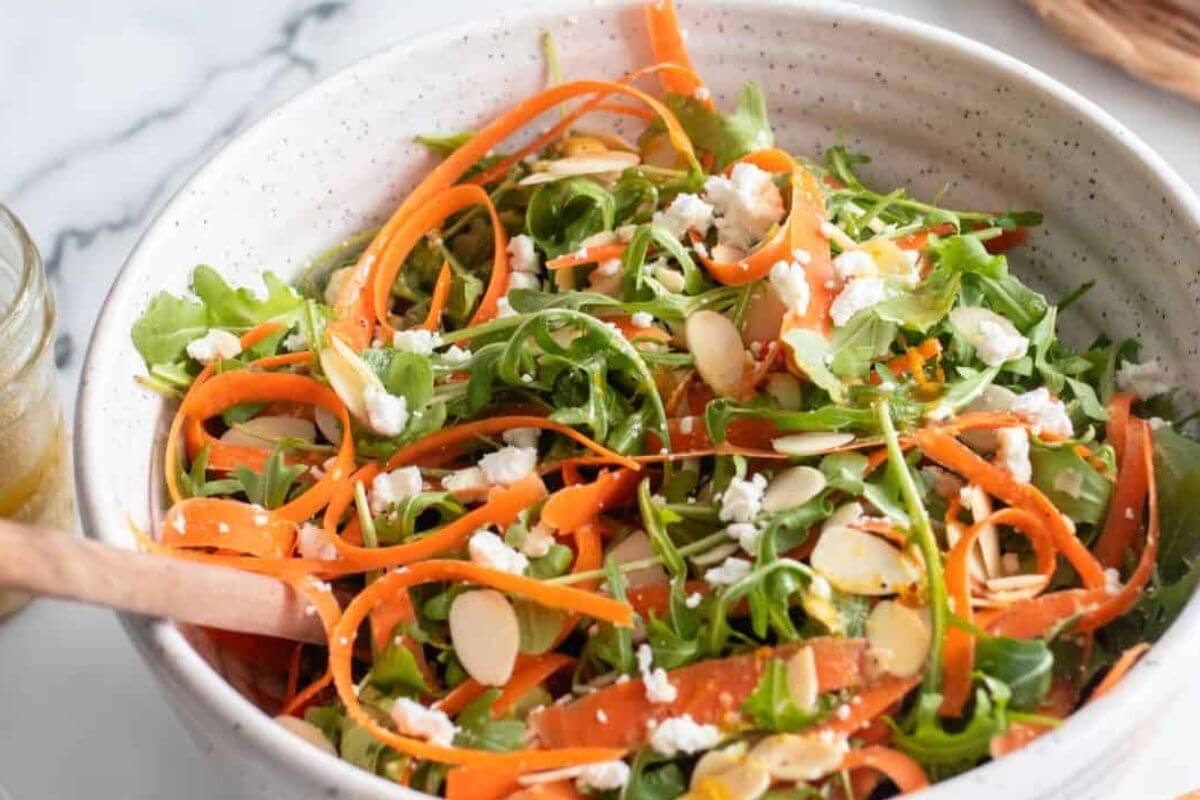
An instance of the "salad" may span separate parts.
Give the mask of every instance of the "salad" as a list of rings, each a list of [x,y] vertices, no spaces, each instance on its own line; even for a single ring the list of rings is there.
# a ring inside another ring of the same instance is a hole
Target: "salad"
[[[910,792],[1016,750],[1115,686],[1172,621],[1200,579],[1192,508],[1200,475],[1200,446],[1182,433],[1166,364],[1139,358],[1137,342],[1100,339],[1081,349],[1058,339],[1057,322],[1090,286],[1053,300],[1022,283],[1001,253],[1024,243],[1039,213],[954,210],[871,185],[859,174],[870,159],[836,145],[815,160],[776,146],[761,89],[747,84],[723,112],[689,61],[670,1],[645,9],[656,63],[618,80],[561,80],[550,39],[551,85],[472,132],[420,137],[440,160],[383,225],[334,246],[291,285],[266,272],[264,293],[231,286],[214,268],[196,267],[188,296],[156,295],[131,331],[149,370],[140,383],[177,401],[163,460],[170,503],[147,549],[278,577],[307,598],[327,633],[327,646],[239,638],[237,653],[284,676],[278,696],[256,697],[288,730],[382,778],[452,800],[881,798]],[[614,114],[641,131],[634,141],[596,126]]]

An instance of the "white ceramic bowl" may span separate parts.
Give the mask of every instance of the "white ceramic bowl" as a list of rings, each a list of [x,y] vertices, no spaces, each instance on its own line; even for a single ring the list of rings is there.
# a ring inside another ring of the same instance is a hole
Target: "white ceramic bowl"
[[[831,4],[758,0],[750,3],[688,3],[681,15],[697,65],[724,106],[745,79],[762,83],[781,144],[811,155],[843,138],[875,159],[865,172],[879,188],[906,184],[921,198],[950,187],[944,202],[961,207],[1042,209],[1047,223],[1015,259],[1022,276],[1056,297],[1090,277],[1099,284],[1064,320],[1077,341],[1103,330],[1114,336],[1139,335],[1151,351],[1179,366],[1189,389],[1200,387],[1197,282],[1193,259],[1200,246],[1200,203],[1159,158],[1101,109],[1029,67],[984,46],[931,27],[866,9]],[[383,217],[432,162],[411,136],[469,128],[541,86],[538,31],[550,30],[565,44],[569,76],[614,76],[650,61],[640,6],[557,0],[530,12],[427,37],[370,57],[313,88],[267,117],[202,168],[154,221],[127,262],[103,309],[83,374],[76,435],[81,507],[87,531],[115,545],[132,547],[127,519],[151,526],[158,505],[159,458],[166,421],[163,404],[131,381],[142,368],[127,331],[153,292],[183,290],[193,265],[207,262],[248,283],[265,267],[293,276],[312,254]],[[128,616],[123,621],[180,717],[214,761],[249,798],[394,798],[411,794],[315,750],[278,728],[244,696],[272,688],[273,677],[248,671],[207,643],[168,624]],[[989,798],[1080,797],[1121,764],[1194,662],[1200,607],[1196,601],[1117,690],[1021,752],[934,788],[927,796]]]

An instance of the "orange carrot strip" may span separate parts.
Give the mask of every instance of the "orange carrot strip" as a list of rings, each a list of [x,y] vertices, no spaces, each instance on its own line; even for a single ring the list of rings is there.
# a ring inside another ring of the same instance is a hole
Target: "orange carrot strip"
[[[529,692],[559,670],[574,663],[574,659],[560,653],[548,652],[531,658],[515,672],[492,707],[492,715],[497,718],[501,716],[523,698]]]
[[[460,766],[449,770],[446,780],[446,800],[582,800],[583,796],[576,789],[573,781],[567,779],[534,784],[523,788],[518,780],[527,770],[506,766]]]
[[[603,317],[604,321],[615,326],[624,338],[630,342],[638,339],[649,340],[665,343],[671,341],[671,333],[654,324],[643,326],[635,324],[631,315],[618,315],[610,317]]]
[[[434,704],[433,708],[442,711],[448,715],[453,716],[479,697],[488,688],[472,679],[468,678],[449,692]]]
[[[373,607],[390,600],[397,590],[428,582],[472,582],[531,599],[546,607],[577,612],[627,627],[632,626],[632,610],[626,604],[588,592],[544,583],[462,561],[429,560],[390,572],[369,585],[350,603],[335,625],[328,631],[330,654],[335,686],[348,714],[374,738],[401,753],[422,759],[451,764],[513,766],[527,770],[544,769],[620,758],[622,751],[606,748],[577,748],[499,753],[443,746],[397,734],[381,725],[359,702],[352,669],[352,647],[359,627]]]
[[[634,470],[622,469],[601,473],[594,482],[566,487],[551,495],[541,509],[541,521],[556,529],[557,535],[566,535],[589,523],[606,510],[630,499],[639,475]]]
[[[208,497],[195,497],[176,503],[169,508],[163,522],[161,541],[165,546],[185,548],[212,548],[263,557],[283,558],[291,551],[296,535],[296,523],[270,514],[259,507],[233,499]]]
[[[935,358],[941,354],[942,348],[939,339],[932,337],[925,340],[915,347],[909,348],[902,354],[894,357],[885,363],[885,367],[896,377],[901,377],[913,370],[913,362],[916,357],[923,361]],[[874,371],[869,378],[869,382],[873,385],[878,385],[882,379]]]
[[[1103,589],[1070,589],[1043,595],[1015,603],[1002,611],[983,627],[993,635],[1022,639],[1041,638],[1065,620],[1084,614],[1098,607],[1108,595]]]
[[[896,705],[920,682],[918,678],[904,678],[888,675],[867,686],[856,694],[857,701],[851,704],[851,714],[844,719],[836,718],[817,727],[817,731],[828,730],[847,735],[853,735],[859,728],[883,714]]]
[[[1128,440],[1128,430],[1132,404],[1134,397],[1131,393],[1123,392],[1115,392],[1111,397],[1107,408],[1106,438],[1113,447],[1116,455],[1116,463],[1120,466],[1123,462],[1123,452]]]
[[[613,243],[615,244],[601,245],[587,248],[583,253],[574,252],[559,256],[546,262],[546,268],[551,271],[620,258],[628,245],[624,243]]]
[[[566,436],[607,460],[606,463],[614,463],[636,470],[641,468],[634,459],[616,453],[567,426],[542,417],[521,415],[488,418],[462,424],[439,431],[399,450],[389,458],[385,468],[390,471],[401,465],[413,462],[422,457],[483,436],[494,436],[514,427],[534,427],[551,431]]]
[[[954,545],[946,560],[945,569],[945,580],[956,613],[969,623],[973,622],[970,601],[970,577],[968,559],[979,533],[990,526],[1005,525],[1013,527],[1027,536],[1033,545],[1037,561],[1037,571],[1049,581],[1055,569],[1055,554],[1041,518],[1027,510],[1009,507],[998,511],[974,523]],[[971,673],[974,668],[975,637],[967,631],[951,626],[946,632],[943,649],[943,701],[939,712],[946,716],[959,716],[970,694]]]
[[[685,46],[679,25],[673,0],[655,0],[645,4],[646,15],[654,61],[677,64],[687,70],[683,73],[664,73],[659,77],[665,91],[692,97],[704,86],[695,71]],[[706,108],[713,108],[711,96],[698,98]]]
[[[1108,671],[1092,692],[1087,702],[1092,702],[1112,690],[1150,648],[1150,644],[1146,642],[1141,642],[1125,650]]]
[[[1009,474],[983,459],[943,430],[935,428],[924,428],[915,433],[916,444],[928,458],[961,475],[1011,506],[1025,509],[1039,516],[1048,530],[1054,546],[1075,568],[1086,588],[1101,588],[1106,585],[1103,567],[1079,540],[1071,527],[1050,500],[1033,485],[1015,482]]]
[[[1019,749],[1054,727],[1050,725],[1042,725],[1031,722],[1013,722],[1006,731],[992,738],[988,748],[992,758],[1000,758]],[[1065,719],[1075,707],[1077,692],[1072,682],[1064,679],[1055,679],[1052,684],[1048,696],[1037,709],[1037,714],[1057,719]]]
[[[596,104],[592,110],[599,112],[604,112],[621,115],[634,117],[648,123],[654,122],[657,118],[653,111],[647,108],[631,104],[612,102],[602,102]]]
[[[1148,445],[1147,437],[1141,436],[1140,420],[1125,420],[1122,426],[1126,428],[1126,436],[1116,482],[1101,533],[1093,548],[1096,557],[1105,567],[1120,568],[1125,562],[1125,555],[1133,543],[1141,520],[1141,510],[1146,494],[1149,477],[1146,467],[1146,457],[1141,448]]]
[[[928,776],[918,762],[902,752],[891,748],[875,746],[849,750],[843,760],[840,769],[849,770],[868,768],[881,772],[898,787],[903,795],[929,786]]]
[[[452,285],[452,272],[448,261],[444,261],[432,293],[429,311],[425,320],[420,327],[430,331],[437,331],[440,327],[441,319],[447,304]]]

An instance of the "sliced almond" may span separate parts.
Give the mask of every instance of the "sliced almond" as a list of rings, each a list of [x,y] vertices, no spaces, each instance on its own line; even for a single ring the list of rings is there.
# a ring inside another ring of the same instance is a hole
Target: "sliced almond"
[[[864,516],[864,510],[862,504],[856,501],[851,501],[840,506],[826,519],[822,526],[822,531],[837,527],[844,527],[862,519]]]
[[[334,391],[346,406],[348,411],[359,420],[367,421],[365,395],[368,386],[375,385],[382,388],[382,383],[372,369],[338,336],[330,336],[330,346],[322,349],[320,355],[321,367]]]
[[[846,527],[824,528],[811,555],[811,565],[834,586],[841,591],[853,594],[876,596],[894,594],[916,583],[919,576],[911,561],[903,557],[901,551],[886,541],[872,534]]]
[[[576,134],[596,140],[610,150],[622,150],[634,153],[638,152],[637,145],[615,132],[583,126],[574,126],[573,130]]]
[[[820,470],[807,466],[797,466],[781,472],[772,479],[764,493],[763,502],[763,509],[769,512],[777,511],[805,504],[818,495],[826,486],[825,476]]]
[[[745,757],[748,748],[746,742],[738,742],[722,749],[710,750],[701,756],[693,770],[690,784],[693,789],[700,780],[707,777],[722,774],[739,765]]]
[[[1048,578],[1039,574],[1019,574],[1009,576],[987,579],[986,584],[988,590],[998,592],[1028,589],[1042,590],[1048,583]]]
[[[527,186],[550,182],[562,178],[618,172],[638,164],[640,160],[638,154],[620,151],[608,151],[600,153],[593,153],[567,157],[545,162],[543,171],[535,172],[520,181],[519,185]]]
[[[819,690],[819,681],[814,652],[810,646],[803,646],[787,661],[786,674],[789,697],[797,708],[806,711],[812,710],[816,706]]]
[[[618,566],[655,557],[656,552],[646,533],[642,531],[635,531],[611,549],[610,554]],[[661,566],[656,565],[626,573],[627,588],[634,589],[651,585],[664,584],[668,582],[668,576]]]
[[[703,310],[690,315],[686,321],[686,336],[688,347],[695,360],[695,366],[700,375],[720,397],[735,397],[740,395],[744,387],[744,377],[746,369],[746,356],[741,335],[731,321],[723,315],[713,311]]]
[[[985,577],[997,577],[1003,574],[999,546],[999,536],[995,526],[989,524],[980,528],[976,541],[976,547],[979,553],[985,573]],[[971,513],[973,521],[977,523],[992,515],[993,507],[989,496],[977,486],[971,484],[964,488],[959,495]]]
[[[337,752],[333,745],[316,726],[305,720],[289,715],[281,715],[274,718],[278,725],[327,753],[336,756]]]
[[[762,342],[773,341],[778,338],[786,309],[776,289],[768,282],[763,282],[750,299],[746,312],[743,327],[743,335],[746,342]]]
[[[467,673],[478,682],[486,686],[503,686],[511,676],[519,648],[519,624],[515,612],[504,595],[497,591],[488,589],[470,591],[457,596],[451,604],[448,617],[450,635],[457,658]]]
[[[779,372],[768,375],[765,386],[767,392],[783,410],[799,410],[802,402],[802,391],[799,381],[793,376],[787,373]]]
[[[754,759],[748,759],[724,772],[702,778],[693,791],[701,797],[710,798],[714,797],[727,798],[731,800],[755,800],[761,796],[770,788],[771,776],[763,765]]]
[[[805,432],[785,436],[777,438],[772,441],[773,448],[778,452],[796,456],[806,456],[824,454],[839,450],[852,443],[855,439],[853,434],[842,432]]]
[[[324,292],[324,298],[327,305],[334,306],[337,304],[338,296],[345,285],[347,280],[353,275],[353,267],[346,267],[337,270],[331,273],[327,281]]]
[[[758,760],[773,779],[784,781],[812,781],[821,779],[836,770],[841,763],[847,750],[847,744],[844,737],[827,733],[814,732],[806,734],[778,734],[763,739],[750,752],[748,761]]]
[[[223,444],[269,450],[278,442],[285,439],[290,439],[314,442],[316,437],[316,430],[312,422],[303,418],[270,415],[257,417],[239,424],[225,432],[219,439]]]
[[[684,275],[679,271],[662,265],[658,265],[653,268],[652,274],[665,288],[674,293],[683,293],[686,287],[686,283]]]
[[[739,544],[730,542],[731,543],[721,544],[711,549],[699,554],[690,557],[691,562],[699,566],[707,566],[721,562],[731,555],[735,554],[740,548]]]
[[[926,612],[891,600],[885,600],[878,603],[867,617],[865,627],[869,653],[879,668],[897,677],[910,677],[917,674],[924,666],[931,645],[931,627]]]
[[[314,411],[314,418],[317,428],[324,437],[330,442],[336,446],[340,446],[342,439],[343,433],[340,422],[333,413],[321,407],[317,407]]]

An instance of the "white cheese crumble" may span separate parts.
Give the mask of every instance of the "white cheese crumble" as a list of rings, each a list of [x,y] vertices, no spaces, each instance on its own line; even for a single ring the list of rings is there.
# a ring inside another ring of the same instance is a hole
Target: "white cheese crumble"
[[[1021,483],[1028,483],[1032,477],[1032,468],[1030,460],[1030,445],[1027,431],[1022,427],[1009,427],[996,430],[999,445],[996,456],[996,462],[999,467],[1010,474],[1015,480]]]
[[[377,514],[382,512],[390,506],[422,492],[423,484],[419,468],[409,465],[390,472],[381,473],[373,479],[370,506],[372,511]]]
[[[170,525],[181,535],[186,535],[187,530],[186,519],[183,514],[177,514]]]
[[[976,353],[983,362],[990,366],[998,366],[1010,361],[1022,358],[1028,350],[1029,342],[1027,338],[1020,334],[1014,326],[1006,320],[980,319],[977,324],[978,342],[976,346]]]
[[[1081,497],[1084,480],[1084,475],[1079,469],[1069,468],[1060,472],[1055,478],[1053,482],[1053,488],[1069,496],[1077,499]]]
[[[1142,399],[1147,399],[1170,391],[1172,387],[1170,372],[1158,358],[1142,363],[1126,362],[1117,369],[1116,380],[1119,390],[1131,393]]]
[[[677,239],[682,239],[693,229],[702,236],[706,235],[713,223],[714,207],[696,195],[687,193],[681,193],[675,197],[666,209],[653,213],[652,224],[661,227]]]
[[[510,258],[509,263],[510,271],[514,273],[524,273],[535,275],[541,270],[537,253],[533,241],[528,235],[520,234],[511,238],[508,243],[507,252]]]
[[[725,533],[732,539],[738,542],[739,546],[747,553],[753,556],[757,553],[757,548],[761,535],[760,529],[752,523],[742,522],[729,524],[725,529]]]
[[[781,259],[773,265],[769,273],[769,279],[788,311],[798,315],[803,315],[807,312],[810,301],[810,289],[804,267],[798,262],[788,262]]]
[[[521,546],[521,552],[531,558],[540,558],[547,555],[555,541],[551,528],[543,523],[539,523],[529,529]]]
[[[500,319],[509,317],[516,316],[517,312],[513,309],[506,295],[505,297],[500,298],[497,302],[496,318]]]
[[[541,429],[534,427],[519,427],[506,430],[500,435],[505,444],[520,448],[536,448],[540,437]]]
[[[701,86],[695,89],[692,93],[692,97],[698,101],[705,102],[711,100],[711,92],[707,87]]]
[[[1105,586],[1105,590],[1109,595],[1114,595],[1120,592],[1122,587],[1119,571],[1111,567],[1104,570]]]
[[[654,315],[648,312],[636,312],[630,317],[632,325],[639,328],[648,328],[654,324]]]
[[[194,340],[187,345],[186,351],[189,356],[197,361],[206,364],[219,358],[226,359],[235,357],[243,351],[238,337],[226,331],[211,328],[204,336]]]
[[[441,482],[443,490],[450,492],[457,492],[485,487],[489,485],[480,467],[474,466],[452,472],[442,477]]]
[[[457,729],[445,713],[428,707],[402,696],[395,701],[391,715],[400,733],[405,735],[424,739],[439,746],[448,747],[452,745]]]
[[[508,290],[520,289],[536,291],[541,289],[541,280],[535,275],[523,272],[512,272],[508,277]]]
[[[468,544],[468,553],[472,562],[491,569],[519,575],[523,573],[528,566],[528,559],[525,555],[506,545],[499,536],[487,529],[479,529],[470,538]]]
[[[419,328],[394,332],[392,344],[395,349],[427,356],[432,354],[435,348],[441,344],[441,338],[437,333]]]
[[[679,426],[680,432],[685,435],[689,435],[694,431],[695,421],[695,417],[691,416],[685,416],[680,419]]]
[[[785,217],[783,198],[770,173],[750,163],[737,163],[728,177],[711,175],[704,184],[704,197],[713,207],[720,245],[746,252],[765,236],[769,229]]]
[[[763,495],[767,485],[765,477],[760,474],[756,474],[747,479],[733,477],[720,499],[719,519],[724,522],[751,522],[762,509]]]
[[[747,560],[731,556],[725,559],[719,566],[708,569],[704,574],[704,580],[712,586],[727,586],[735,583],[750,574],[752,567],[751,563]]]
[[[1013,401],[1010,411],[1028,423],[1036,435],[1044,432],[1067,438],[1074,436],[1073,426],[1064,404],[1056,398],[1052,397],[1044,386],[1018,396]]]
[[[792,249],[792,260],[803,266],[808,266],[812,261],[812,256],[810,252],[804,249],[798,248]]]
[[[478,463],[488,483],[507,485],[520,480],[533,472],[537,462],[537,450],[533,448],[506,446],[497,451],[484,455]]]
[[[291,352],[298,352],[306,350],[310,347],[307,336],[302,330],[296,330],[288,335],[283,341],[283,346],[286,351]]]
[[[888,288],[881,278],[859,278],[849,282],[833,301],[829,310],[830,316],[835,326],[841,327],[847,324],[856,313],[876,305],[887,299],[889,295]]]
[[[297,548],[300,555],[304,558],[326,561],[334,561],[338,559],[338,553],[334,544],[327,539],[322,529],[306,522],[299,529],[297,539]]]
[[[583,792],[590,790],[605,791],[620,789],[627,784],[632,771],[623,761],[614,760],[573,766],[530,774],[520,778],[518,782],[524,786],[532,786],[566,780],[575,779],[576,788]],[[603,713],[598,711],[597,716]]]
[[[848,281],[857,278],[879,277],[879,269],[875,260],[869,252],[859,249],[845,251],[832,259],[832,264],[836,274],[843,281]]]
[[[366,421],[372,430],[379,435],[390,437],[399,435],[406,427],[409,417],[406,397],[389,394],[381,385],[373,383],[367,385],[363,395],[367,417]]]
[[[642,678],[646,697],[652,703],[672,703],[678,698],[678,689],[669,681],[666,671],[661,668],[652,668],[653,656],[651,647],[646,644],[641,644],[636,651],[637,666]]]
[[[721,735],[719,729],[713,725],[696,723],[690,714],[672,717],[661,721],[654,727],[648,744],[656,751],[665,756],[672,757],[681,753],[692,754],[711,749],[720,742]]]
[[[456,368],[465,366],[470,363],[473,357],[473,353],[469,349],[461,348],[456,345],[451,345],[441,356],[444,364],[452,368]]]
[[[703,596],[698,592],[694,592],[685,597],[685,606],[690,609],[695,609],[703,602]]]

